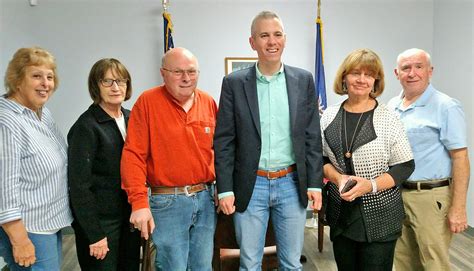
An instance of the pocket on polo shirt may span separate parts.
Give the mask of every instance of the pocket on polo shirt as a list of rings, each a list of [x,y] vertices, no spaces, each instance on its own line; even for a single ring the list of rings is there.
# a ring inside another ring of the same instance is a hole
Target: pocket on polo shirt
[[[197,142],[198,146],[206,151],[211,149],[213,145],[213,140],[215,128],[215,122],[199,121],[195,127],[194,126],[195,135]]]

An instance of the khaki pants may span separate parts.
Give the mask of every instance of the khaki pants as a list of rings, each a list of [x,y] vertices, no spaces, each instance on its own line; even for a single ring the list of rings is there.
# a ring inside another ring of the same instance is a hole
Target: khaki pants
[[[397,242],[395,252],[395,266],[397,271],[442,270],[450,270],[449,252],[449,248],[452,237],[447,220],[447,215],[451,202],[451,191],[449,186],[427,190],[411,190],[403,189],[402,194],[406,215],[403,225],[402,231],[402,235]]]

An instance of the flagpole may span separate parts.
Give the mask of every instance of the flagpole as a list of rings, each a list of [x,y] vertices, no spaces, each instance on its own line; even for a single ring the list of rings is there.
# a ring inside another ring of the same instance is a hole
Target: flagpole
[[[163,16],[164,40],[163,45],[164,43],[164,52],[166,53],[169,49],[174,48],[174,44],[172,35],[173,29],[173,25],[171,21],[171,16],[167,11],[169,0],[162,0],[163,12]]]
[[[321,17],[321,0],[318,0],[317,5],[316,33],[315,64],[315,89],[318,96],[319,103],[320,109],[324,109],[327,107],[326,90],[325,84],[324,61],[324,45],[322,32],[323,24]]]
[[[321,43],[320,41],[321,48],[322,62],[324,62],[324,44],[322,40],[323,39],[322,34],[322,30],[323,24],[321,18],[321,0],[318,0],[317,9],[317,16],[316,23],[319,24],[320,28],[320,35]],[[162,0],[164,1],[166,0]]]
[[[317,18],[320,19],[321,4],[321,0],[318,0],[317,9]]]

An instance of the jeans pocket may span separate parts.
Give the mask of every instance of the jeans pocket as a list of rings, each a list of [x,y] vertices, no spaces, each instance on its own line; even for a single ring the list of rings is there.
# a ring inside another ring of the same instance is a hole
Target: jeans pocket
[[[208,188],[207,192],[209,195],[210,199],[214,204],[215,202],[215,196],[214,198],[215,192],[215,185],[209,185]]]
[[[176,195],[172,194],[173,195],[152,195],[150,198],[150,207],[151,211],[158,211],[163,210],[168,208],[174,203],[176,199]]]
[[[296,184],[299,182],[299,177],[297,172],[292,172],[290,173],[289,173],[285,176],[288,177],[291,181],[292,182]]]

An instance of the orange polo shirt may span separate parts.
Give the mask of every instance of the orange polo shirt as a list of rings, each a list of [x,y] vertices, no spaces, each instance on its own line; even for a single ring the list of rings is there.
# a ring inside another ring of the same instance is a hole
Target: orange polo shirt
[[[148,182],[152,186],[182,186],[209,182],[215,180],[213,140],[216,121],[217,105],[211,96],[197,89],[195,91],[194,103],[189,111],[185,112],[183,108],[174,101],[171,95],[167,92],[166,87],[162,85],[146,91],[140,96],[133,107],[128,124],[128,128],[126,140],[122,155],[121,168],[122,188],[127,192],[129,201],[133,210],[149,207],[147,189],[144,183]]]

